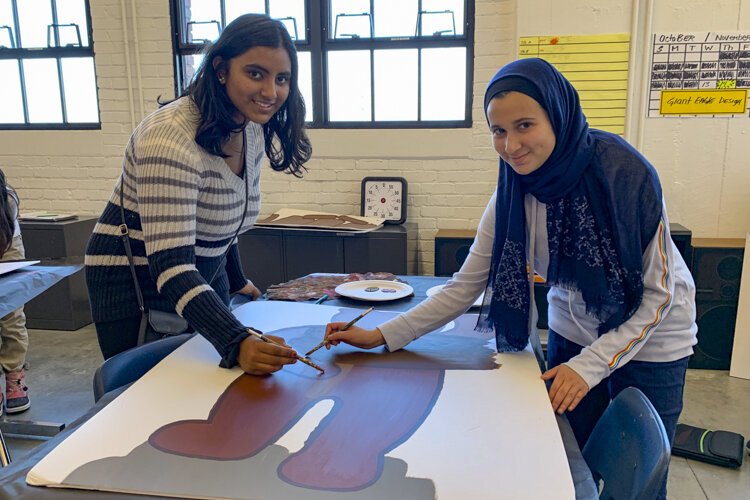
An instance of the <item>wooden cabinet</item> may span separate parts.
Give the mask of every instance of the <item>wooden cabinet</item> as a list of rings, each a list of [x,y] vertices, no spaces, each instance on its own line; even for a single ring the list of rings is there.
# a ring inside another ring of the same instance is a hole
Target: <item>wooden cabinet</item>
[[[407,269],[407,234],[404,226],[385,226],[374,231],[356,234],[343,232],[284,229],[276,229],[257,227],[239,236],[239,249],[245,274],[263,291],[270,285],[283,282],[316,272],[342,273],[387,272],[404,275]]]
[[[407,273],[407,233],[403,226],[385,226],[375,231],[355,234],[343,232],[262,228],[258,226],[239,236],[240,257],[246,274],[262,291],[269,286],[316,272],[350,273],[357,272],[389,272],[402,275]],[[42,265],[83,264],[86,245],[97,219],[93,217],[81,217],[74,220],[55,222],[21,222],[27,258],[40,260]],[[57,284],[25,306],[28,328],[74,330],[92,322],[83,269]]]
[[[41,261],[41,265],[57,266],[83,263],[86,245],[96,223],[97,217],[80,217],[76,219],[57,222],[42,222],[22,221],[20,225],[27,259]],[[84,273],[82,269],[69,277],[64,279],[28,303],[24,307],[28,328],[62,330],[76,330],[92,322]]]

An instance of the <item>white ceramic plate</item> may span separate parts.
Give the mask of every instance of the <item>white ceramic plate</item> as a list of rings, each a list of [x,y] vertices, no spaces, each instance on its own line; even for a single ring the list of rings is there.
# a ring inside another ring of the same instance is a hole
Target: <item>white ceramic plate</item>
[[[382,280],[361,280],[343,283],[335,288],[336,293],[343,296],[358,300],[373,301],[390,301],[409,296],[413,293],[413,288],[409,285],[401,282]]]
[[[438,285],[433,287],[432,287],[426,291],[426,295],[429,297],[433,295],[439,291],[445,286],[443,285]],[[475,301],[472,305],[472,307],[480,307],[482,304],[484,297],[484,293],[482,293]]]

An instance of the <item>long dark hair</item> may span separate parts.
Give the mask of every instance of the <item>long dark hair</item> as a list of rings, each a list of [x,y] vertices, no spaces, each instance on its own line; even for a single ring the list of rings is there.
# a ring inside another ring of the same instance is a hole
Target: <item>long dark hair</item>
[[[295,46],[287,30],[281,22],[260,14],[247,14],[239,17],[226,26],[218,39],[206,49],[202,63],[183,94],[191,97],[201,111],[201,119],[196,132],[195,141],[212,154],[225,157],[222,148],[232,133],[242,127],[235,122],[236,110],[220,82],[212,61],[219,56],[225,63],[256,46],[273,47],[283,47],[287,52],[291,61],[291,77],[288,98],[276,114],[263,126],[265,138],[265,150],[272,168],[277,171],[286,171],[300,178],[305,168],[303,164],[311,158],[312,148],[304,128],[305,107],[304,100],[298,86],[298,61]]]
[[[19,201],[9,191],[4,173],[0,169],[0,258],[11,246],[15,229],[15,209],[11,209],[11,203],[10,198],[13,196],[15,205]]]

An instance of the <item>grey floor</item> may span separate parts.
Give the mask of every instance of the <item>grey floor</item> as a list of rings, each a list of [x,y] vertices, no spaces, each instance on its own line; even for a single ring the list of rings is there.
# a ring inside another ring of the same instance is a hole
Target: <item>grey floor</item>
[[[92,381],[93,373],[102,361],[92,324],[74,332],[30,330],[29,368],[27,379],[33,406],[28,412],[6,418],[10,420],[25,420],[64,423],[72,422],[93,404]],[[688,370],[685,394],[685,405],[681,421],[696,426],[738,432],[750,440],[750,381],[729,377],[727,371]],[[672,457],[668,487],[670,500],[703,500],[750,499],[750,462],[737,469],[729,469],[676,457]],[[6,440],[13,460],[17,460],[42,441],[7,436]]]

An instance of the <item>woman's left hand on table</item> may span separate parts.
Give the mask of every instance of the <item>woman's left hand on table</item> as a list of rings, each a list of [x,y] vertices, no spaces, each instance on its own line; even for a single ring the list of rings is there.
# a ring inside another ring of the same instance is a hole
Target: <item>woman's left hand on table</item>
[[[249,279],[244,287],[237,291],[237,293],[248,296],[252,300],[257,300],[261,295],[260,291]]]

